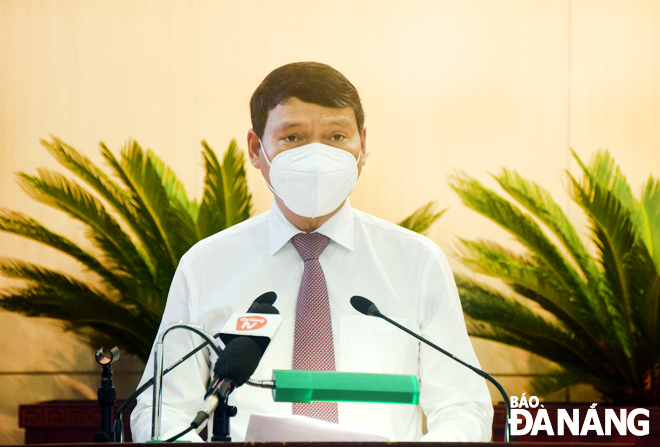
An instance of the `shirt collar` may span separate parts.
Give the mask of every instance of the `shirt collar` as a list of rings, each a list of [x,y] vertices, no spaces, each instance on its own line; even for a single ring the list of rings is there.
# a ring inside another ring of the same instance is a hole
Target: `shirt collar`
[[[338,244],[351,251],[353,250],[354,243],[353,238],[353,211],[347,198],[345,202],[340,210],[321,226],[315,232],[325,235]],[[302,232],[288,221],[281,211],[275,200],[273,199],[269,216],[270,252],[271,256],[278,252],[293,236]]]

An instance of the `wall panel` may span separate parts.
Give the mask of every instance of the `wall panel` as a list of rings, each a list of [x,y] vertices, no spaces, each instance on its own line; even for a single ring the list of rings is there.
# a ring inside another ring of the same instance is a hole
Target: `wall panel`
[[[561,176],[565,168],[577,173],[568,151],[570,145],[585,159],[599,147],[609,148],[636,189],[649,174],[660,175],[660,75],[660,7],[656,1],[524,0],[317,1],[289,0],[269,1],[155,0],[141,1],[3,0],[0,9],[0,206],[23,211],[87,247],[82,228],[66,217],[28,199],[14,182],[14,171],[34,172],[38,166],[59,169],[38,142],[53,133],[99,163],[98,143],[103,140],[116,153],[130,137],[151,148],[175,169],[191,196],[199,196],[203,179],[199,141],[204,138],[220,154],[234,137],[243,148],[250,123],[248,101],[254,89],[269,71],[287,62],[305,60],[326,62],[343,72],[360,90],[367,116],[369,159],[351,200],[355,207],[391,221],[398,221],[431,199],[451,209],[434,227],[429,236],[450,254],[457,237],[485,237],[516,246],[506,234],[465,208],[447,186],[447,175],[458,168],[494,187],[489,175],[506,166],[547,187],[578,223],[584,220],[564,192]],[[22,373],[65,373],[79,378],[50,386],[38,398],[71,398],[94,390],[92,351],[52,323],[0,312],[0,382],[17,383]],[[544,371],[549,365],[524,353],[482,341],[474,342],[483,367],[505,379],[510,394],[522,394],[529,375]],[[20,257],[94,281],[76,262],[21,238],[0,234],[0,255]],[[20,442],[22,434],[15,426],[15,406],[33,395],[16,393],[1,398],[0,431],[2,443]],[[258,172],[247,165],[256,213],[269,209],[271,197]],[[141,367],[129,359],[124,367],[128,376]],[[0,277],[0,287],[13,283]]]

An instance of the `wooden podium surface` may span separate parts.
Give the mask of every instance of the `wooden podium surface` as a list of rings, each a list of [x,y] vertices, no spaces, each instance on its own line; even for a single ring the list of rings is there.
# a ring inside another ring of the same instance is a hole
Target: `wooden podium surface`
[[[54,446],[99,447],[90,442],[99,430],[101,418],[101,412],[98,403],[91,401],[73,401],[59,402],[55,401],[31,405],[21,405],[19,409],[19,426],[26,429],[25,444]],[[597,439],[562,439],[558,436],[555,440],[545,439],[523,439],[515,444],[520,446],[541,447],[574,446],[589,447],[612,447],[616,446],[639,447],[660,447],[657,437],[645,436],[629,439],[605,439],[601,440]],[[290,442],[286,443],[232,443],[232,447],[253,447],[257,445],[265,447],[337,447],[343,444],[352,447],[392,447],[409,447],[418,446],[418,443],[401,442],[397,443],[301,443]],[[504,432],[504,410],[502,406],[496,406],[493,430],[493,440],[502,441]],[[443,447],[458,446],[462,447],[481,446],[503,447],[510,444],[500,442],[490,443],[424,443],[425,446],[430,444]],[[126,442],[131,441],[129,424],[131,405],[124,415]],[[660,422],[652,418],[652,435],[655,435]],[[134,445],[153,447],[154,443],[142,444],[135,443]],[[181,446],[181,443],[158,443],[163,444]]]
[[[458,443],[454,442],[448,443],[437,443],[393,442],[389,443],[379,442],[308,442],[253,442],[249,443],[239,442],[233,442],[230,447],[421,447],[508,447],[512,446],[527,447],[557,447],[558,443],[529,443],[525,442],[507,443],[501,442],[479,443]],[[211,444],[223,444],[221,443],[163,443],[158,444],[150,443],[131,443],[130,445],[136,447],[154,447],[154,445],[160,445],[170,447],[195,446],[208,446]],[[574,443],[570,442],[560,444],[565,447],[633,447],[633,444],[593,443]],[[76,447],[98,447],[104,444],[92,443],[78,443],[74,444],[38,444],[45,447],[73,446]]]

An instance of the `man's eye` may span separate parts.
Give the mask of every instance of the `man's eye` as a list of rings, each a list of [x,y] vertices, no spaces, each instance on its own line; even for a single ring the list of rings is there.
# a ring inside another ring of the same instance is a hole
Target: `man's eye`
[[[344,136],[340,134],[336,134],[331,138],[335,141],[342,141],[344,138]]]
[[[288,135],[290,136],[286,136],[285,139],[288,142],[293,142],[297,141],[297,137],[293,135]]]

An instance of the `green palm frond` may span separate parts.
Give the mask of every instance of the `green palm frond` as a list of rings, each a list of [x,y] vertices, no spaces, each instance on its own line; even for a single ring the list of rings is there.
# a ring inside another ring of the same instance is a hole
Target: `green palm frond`
[[[224,203],[224,214],[226,217],[226,226],[229,227],[246,219],[251,210],[251,194],[248,193],[247,183],[245,174],[243,153],[238,151],[235,140],[232,141],[224,157],[220,170],[222,176],[224,199],[218,203]],[[204,141],[205,153],[209,155],[213,155]]]
[[[140,242],[138,250],[148,261],[154,290],[157,296],[161,296],[167,292],[176,267],[171,250],[167,247],[160,229],[156,223],[152,213],[154,208],[160,212],[171,202],[162,198],[163,187],[153,182],[154,169],[150,169],[148,177],[156,191],[155,193],[146,192],[145,200],[155,200],[155,203],[145,203],[139,192],[145,192],[144,186],[135,186],[131,183],[135,181],[122,165],[122,161],[130,164],[132,159],[143,167],[145,163],[145,156],[137,143],[129,141],[123,148],[121,154],[121,159],[117,159],[111,151],[101,142],[101,154],[113,173],[124,185],[124,194],[129,197],[130,208],[130,214],[136,217],[135,222],[129,222],[132,232]],[[165,302],[158,298],[158,302],[150,303],[159,307],[161,312]],[[138,176],[138,182],[141,178],[139,168],[132,169]],[[177,210],[171,210],[169,214],[175,214]],[[123,211],[122,215],[129,211]]]
[[[599,309],[590,295],[589,289],[572,265],[562,254],[558,248],[531,217],[493,191],[485,187],[475,180],[459,174],[453,177],[453,181],[450,185],[458,194],[465,205],[478,212],[511,233],[516,239],[532,253],[537,263],[548,269],[556,280],[567,290],[576,303],[587,304],[594,312],[589,314],[594,316],[585,322],[584,330],[593,337],[599,327],[606,327],[607,316],[604,309]]]
[[[190,246],[192,241],[186,238],[185,224],[172,206],[172,200],[167,195],[163,180],[152,162],[148,152],[143,151],[136,141],[125,146],[121,153],[121,158],[119,162],[120,174],[133,200],[137,204],[141,214],[150,225],[152,239],[159,242],[165,251],[165,256],[159,269],[163,273],[173,273],[180,258]],[[181,196],[173,200],[178,203]]]
[[[58,173],[39,168],[37,177],[28,175],[24,173],[19,174],[19,183],[26,193],[36,200],[68,214],[88,227],[88,234],[96,246],[107,254],[107,260],[111,270],[145,272],[149,271],[130,238],[123,230],[114,217],[108,213],[101,202],[75,182],[70,180]]]
[[[660,271],[660,181],[650,177],[643,190],[640,202],[642,211],[644,216],[642,230],[643,235],[642,237],[645,242],[657,269]]]
[[[152,320],[136,314],[101,295],[89,293],[83,294],[69,290],[58,289],[41,285],[33,285],[14,291],[3,291],[0,295],[3,309],[32,317],[44,317],[60,320],[66,329],[79,335],[82,341],[98,348],[98,341],[110,342],[145,360],[149,357],[158,326],[158,321],[154,325]]]
[[[64,237],[52,232],[33,219],[20,213],[2,209],[0,209],[0,231],[3,231],[24,237],[43,244],[55,249],[75,259],[83,265],[89,270],[97,274],[105,281],[107,285],[121,291],[127,292],[123,290],[124,284],[118,276],[107,268],[95,257]]]
[[[183,226],[180,231],[184,234],[179,235],[186,241],[185,246],[198,240],[196,225],[195,221],[199,212],[199,204],[195,201],[190,201],[183,185],[178,179],[173,171],[168,167],[152,152],[148,150],[147,155],[150,164],[156,172],[156,175],[160,178],[165,194],[169,199],[171,207]]]
[[[602,280],[602,274],[598,269],[596,264],[580,239],[574,227],[564,213],[551,196],[549,192],[534,182],[528,181],[515,172],[503,168],[501,173],[495,177],[502,188],[544,224],[559,238],[581,270],[589,284],[597,286]]]
[[[460,261],[474,272],[503,280],[507,284],[523,296],[537,303],[543,308],[551,313],[565,325],[577,331],[580,325],[576,322],[581,321],[583,310],[578,307],[569,290],[561,283],[556,280],[552,272],[533,262],[531,258],[527,259],[508,250],[495,243],[486,241],[476,242],[461,239],[458,251]]]
[[[223,230],[246,219],[250,214],[252,205],[251,196],[248,190],[244,166],[245,160],[242,152],[238,151],[236,141],[232,140],[221,164],[206,142],[202,140],[204,160],[206,171],[204,193],[199,211],[198,226],[199,236],[202,238]]]
[[[415,211],[409,216],[398,224],[399,225],[412,231],[422,234],[426,234],[431,225],[447,211],[446,209],[436,212],[437,205],[432,201],[425,205]]]
[[[592,224],[593,240],[598,248],[604,276],[608,284],[607,289],[612,292],[600,294],[606,303],[607,311],[613,316],[612,320],[619,340],[627,356],[631,354],[632,349],[631,342],[633,331],[631,316],[632,312],[629,279],[625,273],[625,259],[630,251],[636,244],[636,231],[629,214],[613,194],[596,183],[592,183],[587,180],[580,185],[576,179],[569,175],[572,188],[570,189],[572,198],[586,211]]]
[[[199,225],[200,205],[191,200],[171,169],[150,151],[145,151],[135,142],[129,142],[122,150],[119,159],[101,142],[101,154],[110,167],[110,176],[73,148],[53,137],[52,141],[42,142],[51,155],[73,174],[85,183],[88,188],[59,173],[41,169],[35,175],[19,174],[19,183],[32,198],[67,214],[82,223],[95,249],[94,253],[85,251],[65,237],[53,232],[28,216],[7,210],[0,210],[0,230],[21,236],[46,245],[75,259],[87,270],[99,276],[99,287],[93,287],[73,277],[18,260],[0,259],[0,275],[26,281],[27,287],[0,292],[0,307],[29,316],[42,316],[61,320],[68,329],[90,344],[118,345],[144,359],[148,357],[161,318],[170,284],[179,259],[191,246],[209,233],[212,226],[208,221],[202,229]],[[249,218],[250,199],[245,178],[242,154],[233,142],[221,165],[212,149],[204,143],[204,158],[215,162],[206,164],[207,176],[220,179],[223,189],[222,206],[216,206],[210,219],[233,224]],[[210,194],[204,191],[208,208]]]
[[[52,142],[41,140],[42,144],[55,159],[66,168],[94,189],[106,202],[110,204],[113,210],[121,216],[124,221],[130,224],[131,229],[135,230],[138,226],[138,222],[134,207],[128,194],[115,182],[111,179],[100,169],[87,158],[78,152],[73,148],[55,137],[52,137]]]
[[[20,295],[3,295],[2,300],[8,310],[12,310],[30,316],[46,316],[64,319],[75,326],[86,325],[98,327],[103,326],[113,327],[124,330],[126,335],[140,343],[145,343],[150,346],[153,341],[153,337],[149,338],[135,325],[124,326],[128,323],[135,321],[135,310],[120,306],[101,292],[73,278],[55,271],[20,261],[0,258],[0,271],[4,277],[26,280],[32,286],[32,290],[49,290],[47,296],[33,297],[28,301],[26,296]],[[54,295],[58,296],[57,300],[50,299]],[[125,319],[116,319],[119,314]]]
[[[599,151],[587,166],[574,154],[582,171],[581,180],[567,172],[569,196],[584,210],[589,222],[590,236],[596,247],[595,255],[588,250],[564,212],[544,188],[505,168],[494,178],[513,200],[508,200],[464,174],[454,176],[451,185],[465,204],[508,231],[524,247],[522,252],[510,250],[490,241],[459,241],[459,259],[473,272],[502,280],[512,290],[510,296],[499,293],[460,275],[456,275],[470,334],[524,349],[554,362],[560,367],[530,382],[532,392],[543,395],[576,383],[590,383],[607,401],[639,405],[658,405],[660,401],[658,381],[660,374],[660,272],[657,253],[660,246],[660,182],[652,178],[647,182],[640,200],[635,198],[626,179],[607,152]]]
[[[587,349],[592,347],[588,340],[576,336],[574,332],[570,331],[557,320],[542,315],[534,311],[522,301],[514,297],[508,297],[485,286],[471,281],[459,275],[456,275],[458,289],[463,299],[462,303],[464,312],[481,324],[481,337],[491,339],[495,336],[504,334],[508,337],[517,340],[516,346],[527,350],[532,345],[537,350],[542,350],[548,359],[557,363],[566,363],[589,369],[596,368],[598,353],[588,353]]]
[[[643,220],[643,215],[641,211],[639,202],[635,199],[625,176],[623,175],[613,159],[606,151],[597,151],[588,167],[580,160],[575,151],[570,150],[585,175],[584,182],[598,185],[601,189],[606,191],[613,196],[619,205],[625,212],[626,216],[631,220],[635,228],[641,228]]]

